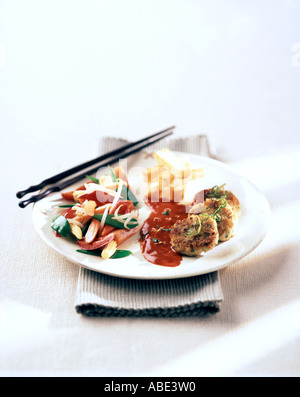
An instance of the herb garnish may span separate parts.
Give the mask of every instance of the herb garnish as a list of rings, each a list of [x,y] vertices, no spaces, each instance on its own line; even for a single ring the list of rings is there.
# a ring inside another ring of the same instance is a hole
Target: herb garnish
[[[161,227],[158,225],[156,225],[157,231],[161,231],[160,230],[169,232],[170,230],[171,232],[171,228],[165,228]]]
[[[152,238],[152,241],[157,244],[162,243],[161,241],[156,238]]]
[[[219,202],[219,204],[212,214],[204,213],[206,214],[202,213],[201,215],[207,215],[206,219],[201,219],[199,215],[195,214],[191,215],[193,216],[197,216],[198,220],[197,218],[199,225],[197,230],[195,225],[192,226],[194,227],[190,227],[185,234],[185,237],[194,237],[200,234],[202,225],[203,222],[210,218],[214,219],[217,223],[221,221],[221,216],[219,213],[222,209],[226,207],[228,203],[225,195],[221,196],[220,195],[220,199],[214,197],[213,200]],[[217,192],[217,188],[220,189],[218,188],[220,187],[216,187],[215,192]]]
[[[220,186],[218,186],[216,185],[212,187],[208,193],[206,193],[206,198],[217,198],[219,199],[228,197],[227,196],[227,194],[221,189],[226,185],[224,184]]]
[[[196,214],[195,214],[192,216],[197,217],[198,224],[198,228],[196,230],[196,225],[192,225],[195,227],[190,227],[185,234],[186,237],[193,237],[199,234],[201,230],[202,224],[202,222],[200,216]]]
[[[221,209],[226,207],[228,203],[225,197],[223,196],[219,201],[220,203],[218,207],[210,216],[218,222],[221,220],[221,217],[218,213]]]

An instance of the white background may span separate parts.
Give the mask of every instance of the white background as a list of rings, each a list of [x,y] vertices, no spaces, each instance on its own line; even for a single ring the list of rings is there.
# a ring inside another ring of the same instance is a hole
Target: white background
[[[300,73],[299,1],[293,0],[232,1],[134,0],[90,1],[2,1],[0,5],[0,42],[5,51],[5,66],[1,68],[0,92],[1,118],[0,123],[1,133],[15,136],[17,145],[34,144],[37,140],[45,151],[49,138],[57,143],[57,153],[60,157],[65,150],[74,151],[79,145],[83,157],[89,158],[94,154],[85,150],[75,139],[82,138],[81,142],[94,143],[96,153],[101,135],[113,135],[134,138],[175,124],[180,135],[203,132],[214,133],[221,148],[233,157],[243,157],[243,148],[253,155],[263,153],[271,148],[284,147],[299,143],[299,77]],[[51,155],[47,154],[44,161],[50,161]]]
[[[180,368],[198,369],[197,374],[300,374],[299,310],[300,286],[298,224],[299,220],[300,32],[300,2],[296,0],[206,0],[138,0],[36,1],[0,0],[0,159],[2,219],[1,236],[1,308],[0,327],[4,349],[0,361],[2,373],[51,374],[56,373],[115,375],[134,375],[151,373],[164,365],[165,373],[178,373]],[[77,279],[77,269],[45,248],[32,229],[30,208],[19,210],[15,196],[17,191],[69,167],[98,155],[100,138],[105,135],[136,139],[174,124],[177,137],[207,132],[219,158],[239,168],[268,196],[273,212],[273,228],[267,240],[255,254],[222,274],[225,302],[220,314],[208,320],[169,320],[133,319],[89,321],[75,314],[73,302]],[[250,339],[256,348],[248,349]],[[232,360],[221,361],[226,356]]]

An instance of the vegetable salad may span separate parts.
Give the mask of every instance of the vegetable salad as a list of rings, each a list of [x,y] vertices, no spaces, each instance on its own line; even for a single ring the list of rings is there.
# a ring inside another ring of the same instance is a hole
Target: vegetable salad
[[[62,198],[71,203],[59,205],[63,212],[52,221],[51,227],[57,237],[63,236],[67,238],[72,237],[79,246],[78,252],[91,255],[99,256],[103,259],[108,259],[121,258],[130,255],[131,251],[118,248],[122,243],[138,232],[138,211],[135,207],[139,203],[130,189],[126,175],[121,167],[114,168],[108,167],[108,173],[103,175],[98,179],[91,176],[87,175],[88,181],[73,191],[62,193]]]

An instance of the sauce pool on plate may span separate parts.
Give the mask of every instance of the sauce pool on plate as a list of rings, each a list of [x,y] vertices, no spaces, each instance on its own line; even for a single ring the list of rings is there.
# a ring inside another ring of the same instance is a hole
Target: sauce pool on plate
[[[148,202],[145,204],[151,209],[151,213],[144,223],[140,231],[140,242],[141,250],[145,259],[154,264],[164,266],[172,267],[179,266],[183,257],[172,248],[170,240],[170,231],[172,226],[177,220],[181,220],[187,218],[187,209],[185,205],[174,202]]]

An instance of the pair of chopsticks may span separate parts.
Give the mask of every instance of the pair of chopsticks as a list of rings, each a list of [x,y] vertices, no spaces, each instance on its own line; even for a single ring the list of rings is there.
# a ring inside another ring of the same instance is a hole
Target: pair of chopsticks
[[[19,207],[24,208],[28,205],[39,201],[52,193],[60,191],[73,184],[96,172],[99,168],[114,163],[121,158],[125,158],[166,137],[172,134],[175,126],[173,126],[166,129],[134,142],[109,152],[96,158],[84,163],[44,180],[38,184],[31,186],[25,190],[17,192],[16,196],[20,199],[30,193],[38,191],[49,185],[53,185],[39,194],[34,195],[27,199],[19,202]],[[86,169],[86,171],[64,181],[65,178],[76,174]]]

